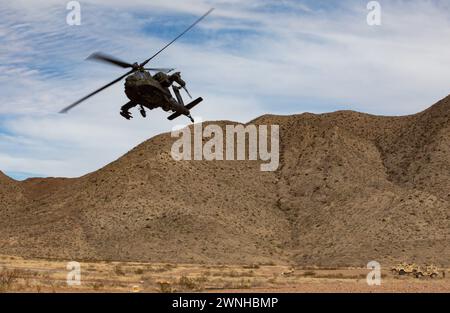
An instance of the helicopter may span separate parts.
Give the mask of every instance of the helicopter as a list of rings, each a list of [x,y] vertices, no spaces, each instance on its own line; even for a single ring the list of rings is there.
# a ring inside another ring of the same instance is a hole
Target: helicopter
[[[194,122],[189,110],[204,100],[200,97],[185,105],[180,92],[182,88],[192,100],[192,97],[186,87],[186,83],[181,77],[180,71],[170,74],[175,69],[171,68],[149,68],[145,67],[149,62],[186,33],[213,11],[215,9],[211,8],[181,33],[152,56],[141,63],[128,63],[104,53],[98,52],[92,54],[86,59],[111,64],[123,68],[130,68],[129,71],[111,82],[101,87],[61,110],[59,113],[66,113],[84,101],[125,78],[125,93],[130,101],[121,107],[120,115],[129,121],[132,117],[129,110],[136,106],[140,107],[140,112],[143,118],[147,117],[146,109],[152,110],[159,107],[166,111],[175,112],[166,118],[172,120],[182,115],[187,116],[193,124]],[[170,86],[176,98],[173,97],[170,91]],[[157,73],[151,76],[150,71]]]

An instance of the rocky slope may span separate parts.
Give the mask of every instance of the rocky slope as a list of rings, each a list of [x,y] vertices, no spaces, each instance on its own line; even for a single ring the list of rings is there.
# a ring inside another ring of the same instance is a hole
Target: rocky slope
[[[382,117],[347,111],[319,115],[307,114],[288,116],[265,115],[250,122],[259,125],[280,124],[280,166],[276,172],[261,172],[257,161],[174,161],[169,153],[174,139],[168,134],[159,135],[143,143],[116,161],[98,171],[76,179],[31,179],[18,183],[0,174],[0,253],[46,258],[205,263],[294,263],[302,265],[337,266],[363,266],[373,259],[387,265],[403,261],[430,262],[448,266],[450,261],[450,96],[419,114],[401,117]],[[222,127],[233,122],[214,122]]]

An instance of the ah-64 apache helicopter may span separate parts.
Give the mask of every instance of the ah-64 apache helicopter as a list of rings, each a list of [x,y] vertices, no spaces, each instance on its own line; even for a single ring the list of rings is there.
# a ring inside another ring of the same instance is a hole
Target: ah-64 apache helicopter
[[[190,114],[190,109],[200,103],[203,99],[199,97],[185,106],[179,90],[184,89],[190,98],[192,98],[187,89],[186,84],[181,78],[180,71],[169,75],[174,69],[152,68],[146,68],[145,65],[192,28],[210,13],[214,10],[212,8],[190,26],[151,57],[141,63],[137,63],[131,64],[102,53],[95,53],[89,56],[87,59],[104,62],[124,68],[131,68],[128,72],[111,82],[82,98],[60,111],[60,113],[66,113],[73,108],[92,96],[118,82],[126,77],[125,84],[125,93],[130,101],[121,107],[121,115],[128,120],[132,117],[129,109],[139,105],[141,114],[145,119],[146,115],[145,107],[151,110],[161,106],[162,110],[175,112],[167,118],[172,120],[182,115],[186,115],[193,123],[194,121]],[[174,99],[168,87],[171,87],[175,95],[176,99]],[[152,76],[149,71],[156,71],[156,74]],[[175,82],[178,86],[172,84]]]

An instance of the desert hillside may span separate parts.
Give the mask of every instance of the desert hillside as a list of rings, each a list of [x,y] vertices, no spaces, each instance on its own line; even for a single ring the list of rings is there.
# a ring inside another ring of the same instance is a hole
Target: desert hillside
[[[0,254],[61,259],[201,263],[267,263],[330,266],[363,266],[373,259],[387,265],[402,261],[429,262],[448,267],[450,262],[450,96],[421,113],[402,117],[383,117],[347,111],[316,115],[306,114],[287,116],[264,115],[250,122],[256,124],[280,124],[280,166],[276,172],[260,172],[260,161],[175,161],[169,156],[174,139],[168,134],[159,135],[141,144],[116,161],[95,172],[76,179],[45,178],[16,182],[0,173]],[[234,122],[215,122],[223,127]]]

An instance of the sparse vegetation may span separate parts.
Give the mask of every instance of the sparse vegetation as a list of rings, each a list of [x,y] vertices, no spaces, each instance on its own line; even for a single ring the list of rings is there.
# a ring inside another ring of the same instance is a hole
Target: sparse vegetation
[[[102,289],[104,286],[105,285],[101,282],[94,282],[92,285],[92,287],[94,291],[98,291]]]
[[[212,275],[214,276],[231,277],[235,278],[240,277],[250,277],[254,276],[254,271],[241,271],[233,269],[232,270],[221,272],[216,272]]]
[[[0,271],[0,292],[4,292],[11,291],[12,288],[14,283],[16,283],[20,276],[20,271],[15,269],[13,270],[4,269]]]
[[[176,291],[173,287],[171,283],[170,282],[160,281],[161,282],[157,282],[157,283],[159,287],[159,291],[162,293],[172,293]]]
[[[119,276],[124,276],[125,274],[125,273],[122,268],[121,265],[117,264],[116,266],[115,264],[114,270],[115,274]]]
[[[177,264],[168,263],[164,265],[164,268],[167,270],[171,270],[177,268]]]
[[[178,285],[182,290],[193,291],[200,291],[204,289],[203,284],[205,282],[205,278],[203,277],[195,278],[191,278],[184,275],[179,279],[178,284]]]
[[[248,289],[252,287],[252,282],[248,279],[241,279],[237,285],[236,284],[235,289]]]
[[[305,271],[303,274],[304,277],[312,277],[316,276],[316,272],[315,271],[307,270],[309,271]]]
[[[340,279],[345,278],[354,279],[359,277],[357,276],[353,276],[351,277],[347,276],[347,277],[342,273],[325,273],[327,274],[315,275],[315,278],[335,279]]]
[[[82,286],[68,286],[65,281],[64,261],[21,260],[17,259],[11,260],[0,257],[0,261],[5,265],[10,267],[0,271],[0,291],[7,292],[29,291],[34,292],[116,292],[176,292],[201,292],[207,290],[246,290],[258,288],[262,291],[270,290],[277,291],[303,290],[313,291],[320,286],[321,290],[335,290],[337,285],[344,290],[352,290],[371,291],[365,282],[368,269],[343,268],[331,270],[314,267],[308,270],[304,268],[285,266],[259,266],[259,268],[243,268],[247,265],[202,265],[182,264],[176,265],[156,263],[158,264],[103,262],[104,263],[84,262],[83,267],[90,270],[82,273]],[[401,291],[448,290],[450,279],[441,276],[437,279],[424,279],[418,280],[414,277],[394,275],[383,273],[383,290],[397,292]],[[28,270],[13,270],[19,266]],[[449,272],[444,267],[441,272]],[[414,280],[415,284],[410,284],[410,280]]]
[[[268,262],[260,263],[261,266],[275,266],[276,264],[272,261]]]
[[[166,264],[164,265],[150,265],[146,266],[146,271],[152,272],[155,273],[160,273],[169,271],[174,269],[178,266],[175,264]]]

